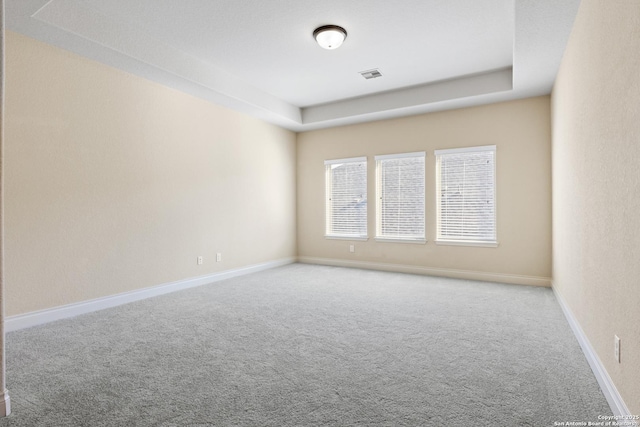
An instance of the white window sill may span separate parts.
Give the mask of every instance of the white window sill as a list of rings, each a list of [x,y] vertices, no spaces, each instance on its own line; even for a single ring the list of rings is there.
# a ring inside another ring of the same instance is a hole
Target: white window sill
[[[330,235],[325,235],[326,240],[327,239],[340,240],[363,241],[367,241],[369,237],[361,236],[350,236]]]
[[[428,240],[424,239],[407,239],[393,238],[379,237],[375,237],[375,241],[377,242],[390,243],[398,243],[419,244],[426,244]]]
[[[498,247],[499,243],[497,241],[493,242],[489,241],[476,241],[454,240],[435,240],[436,245],[443,245],[460,246],[483,247]]]

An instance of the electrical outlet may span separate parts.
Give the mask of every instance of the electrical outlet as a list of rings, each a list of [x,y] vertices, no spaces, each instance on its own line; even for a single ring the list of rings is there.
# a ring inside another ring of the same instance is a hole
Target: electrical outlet
[[[616,335],[614,335],[614,350],[615,358],[618,363],[620,363],[621,358],[620,357],[620,338]]]
[[[198,265],[202,265],[203,263],[203,256],[198,256],[197,259],[197,263]]]
[[[355,245],[351,244],[349,247],[349,249],[350,253],[354,253],[355,251]]]
[[[222,255],[221,253],[217,253],[216,256],[216,262],[221,262],[222,260]]]

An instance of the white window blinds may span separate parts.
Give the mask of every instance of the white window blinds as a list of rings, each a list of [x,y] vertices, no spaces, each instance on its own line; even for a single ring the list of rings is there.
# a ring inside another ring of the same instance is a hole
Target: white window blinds
[[[381,239],[416,241],[424,242],[425,236],[425,152],[375,156],[376,163],[377,217],[376,238]]]
[[[331,237],[356,238],[367,238],[367,164],[366,157],[355,158],[332,160],[325,161],[326,177],[326,236]]]
[[[444,242],[448,241],[496,243],[495,172],[495,162],[496,146],[482,146],[469,148],[446,150],[436,150],[437,208],[437,240]]]

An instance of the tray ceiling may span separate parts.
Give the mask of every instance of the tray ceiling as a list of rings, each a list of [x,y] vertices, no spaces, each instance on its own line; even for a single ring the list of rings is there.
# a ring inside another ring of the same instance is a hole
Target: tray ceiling
[[[6,0],[6,22],[9,29],[188,93],[246,113],[295,131],[300,131],[540,95],[550,93],[580,0],[401,0],[394,2],[379,0],[324,1],[294,0],[180,0]],[[320,48],[311,36],[314,28],[328,24],[341,25],[349,34],[342,47],[331,51]],[[360,72],[377,68],[383,76],[365,80]]]

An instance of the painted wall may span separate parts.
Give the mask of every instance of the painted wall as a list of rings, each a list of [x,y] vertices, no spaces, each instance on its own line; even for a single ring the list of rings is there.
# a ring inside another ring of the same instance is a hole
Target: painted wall
[[[302,133],[298,137],[298,252],[304,261],[352,265],[367,263],[381,263],[413,267],[406,271],[532,284],[548,284],[551,276],[551,209],[550,98],[545,96],[516,101]],[[497,248],[447,246],[434,244],[436,230],[434,150],[480,145],[497,145],[497,230],[499,244]],[[426,150],[426,245],[380,242],[374,241],[375,227],[375,155]],[[368,220],[369,240],[364,242],[325,239],[324,200],[324,160],[368,156]],[[355,253],[349,253],[349,244],[355,244]]]
[[[4,16],[5,5],[3,0],[0,0],[0,417],[8,416],[11,412],[10,398],[6,387],[6,368],[5,329],[4,291],[5,287],[4,246],[4,209],[2,208],[5,197],[4,192],[4,175],[3,171],[4,147],[4,122],[5,74],[5,29],[4,25],[5,21]]]
[[[583,0],[579,10],[552,95],[553,135],[553,263],[554,287],[574,314],[632,414],[640,414],[640,256],[640,54],[640,3],[636,0]],[[621,338],[621,364],[614,359],[614,334]]]
[[[5,291],[7,315],[15,315],[264,262],[296,256],[295,219],[295,134],[277,127],[10,32],[7,36],[6,146],[6,195],[5,202],[6,252]],[[215,252],[222,252],[222,262],[215,263]],[[196,265],[198,255],[204,256],[204,265]]]

